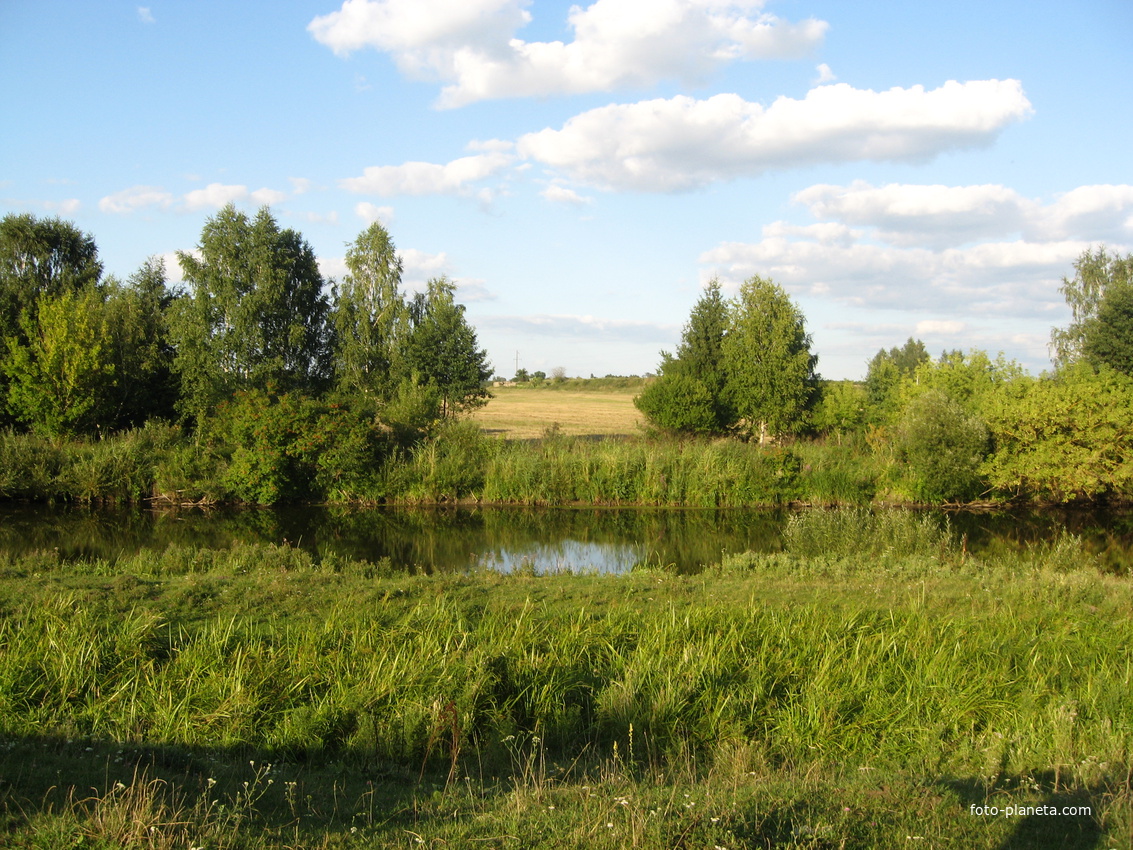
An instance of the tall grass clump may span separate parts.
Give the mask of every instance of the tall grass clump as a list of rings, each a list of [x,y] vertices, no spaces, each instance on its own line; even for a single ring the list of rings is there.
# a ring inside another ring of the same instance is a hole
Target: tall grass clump
[[[157,472],[166,462],[166,457],[184,442],[180,428],[155,421],[138,428],[110,435],[102,439],[60,442],[32,434],[18,434],[9,430],[0,434],[0,497],[39,500],[60,500],[80,502],[137,502],[154,495]]]
[[[813,509],[794,513],[788,518],[783,535],[785,551],[799,558],[874,558],[943,557],[954,553],[959,545],[946,521],[942,523],[929,514],[897,509],[872,510],[862,507],[834,510]]]
[[[551,436],[540,441],[504,444],[488,465],[483,493],[484,500],[528,504],[589,504],[724,507],[783,504],[795,498],[801,466],[796,455],[787,449],[762,447],[733,441],[624,440],[590,441]]]

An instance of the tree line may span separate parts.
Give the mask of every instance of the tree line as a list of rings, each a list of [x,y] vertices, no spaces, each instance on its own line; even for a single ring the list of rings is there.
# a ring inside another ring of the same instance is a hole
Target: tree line
[[[853,446],[880,463],[889,463],[897,491],[922,501],[963,500],[1006,496],[1053,501],[1133,498],[1133,255],[1115,255],[1100,247],[1082,252],[1060,288],[1073,314],[1069,327],[1052,329],[1053,370],[1033,378],[1016,362],[981,351],[946,351],[934,359],[920,340],[910,338],[903,346],[879,350],[869,363],[864,381],[824,381],[818,375],[803,314],[779,285],[757,276],[743,282],[736,297],[726,301],[714,280],[693,307],[674,355],[663,351],[658,378],[635,400],[652,428],[663,433],[781,441],[806,435]]]
[[[87,437],[140,426],[151,419],[178,420],[200,431],[232,416],[234,407],[278,404],[280,398],[315,400],[380,420],[390,429],[418,429],[485,402],[489,365],[450,280],[430,279],[424,292],[408,293],[402,285],[402,262],[383,226],[373,223],[347,247],[347,273],[338,281],[324,280],[311,247],[296,230],[281,228],[267,207],[250,217],[230,204],[205,222],[196,250],[177,254],[185,286],[170,286],[162,260],[153,257],[125,281],[104,274],[94,238],[61,219],[9,214],[0,223],[0,425],[53,438]]]

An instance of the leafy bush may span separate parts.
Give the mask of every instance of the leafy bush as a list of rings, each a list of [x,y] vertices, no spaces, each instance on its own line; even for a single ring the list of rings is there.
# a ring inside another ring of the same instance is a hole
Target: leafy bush
[[[650,383],[635,400],[635,406],[657,427],[667,432],[701,434],[716,433],[720,430],[716,399],[708,386],[691,376],[679,373],[663,376]]]
[[[913,496],[922,501],[968,500],[978,495],[984,487],[979,472],[981,463],[990,451],[989,429],[982,419],[967,412],[943,392],[932,390],[910,401],[899,427],[898,446],[911,471]]]

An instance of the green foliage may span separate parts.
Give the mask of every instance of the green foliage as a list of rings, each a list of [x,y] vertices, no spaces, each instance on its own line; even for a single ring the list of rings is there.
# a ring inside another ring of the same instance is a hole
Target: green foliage
[[[123,285],[112,279],[104,286],[107,331],[111,341],[108,354],[114,368],[114,378],[108,399],[113,425],[118,428],[137,427],[152,418],[171,420],[175,417],[179,387],[173,372],[173,348],[169,338],[166,316],[174,299],[166,284],[164,261],[158,257],[152,257]]]
[[[715,434],[721,430],[716,396],[712,393],[709,385],[681,369],[665,370],[662,375],[647,384],[641,394],[635,397],[634,404],[647,418],[652,426],[668,432],[691,434]]]
[[[8,360],[12,340],[25,345],[31,342],[25,329],[28,325],[35,326],[40,298],[51,298],[92,288],[98,283],[102,270],[94,238],[80,231],[71,223],[57,219],[41,219],[29,214],[9,214],[0,221],[0,367]],[[0,368],[0,425],[13,422],[5,405],[8,383],[7,370]]]
[[[21,322],[22,337],[10,336],[6,341],[9,355],[2,368],[9,381],[8,406],[14,416],[40,434],[56,437],[93,433],[97,426],[105,423],[106,397],[115,368],[104,353],[109,344],[104,306],[98,292],[92,287],[79,293],[67,291],[53,297],[41,298],[35,315],[25,309]]]
[[[981,418],[971,413],[940,390],[930,390],[921,394],[908,404],[899,426],[898,444],[911,472],[914,497],[925,502],[969,500],[979,495],[984,488],[980,475],[980,465],[989,452],[989,430]]]
[[[479,349],[475,331],[465,318],[465,307],[455,302],[455,285],[443,277],[430,280],[426,292],[418,294],[410,307],[412,328],[406,344],[405,358],[407,374],[417,374],[422,383],[435,386],[441,396],[441,417],[448,417],[486,404],[490,396],[484,385],[492,373],[485,350]]]
[[[943,393],[969,412],[981,413],[1010,383],[1024,379],[1024,369],[1014,360],[1007,360],[1001,351],[993,361],[984,351],[974,349],[966,353],[961,351],[944,352],[937,361],[924,361],[916,370],[913,376],[902,383],[899,395],[902,402],[902,409],[919,396],[931,392]]]
[[[1084,362],[1066,367],[1054,376],[1020,382],[998,397],[987,418],[997,447],[985,468],[988,479],[997,489],[1013,496],[1058,502],[1114,496],[1128,499],[1133,493],[1133,379],[1104,367],[1096,371]]]
[[[811,421],[814,428],[821,433],[833,434],[840,438],[844,435],[860,428],[864,422],[867,413],[868,391],[859,382],[844,380],[842,381],[821,381],[817,401],[812,412]]]
[[[1104,366],[1128,376],[1133,376],[1133,273],[1124,283],[1109,285],[1098,307],[1097,316],[1086,324],[1083,343],[1083,352],[1087,360],[1096,366]]]
[[[919,367],[931,360],[923,343],[910,337],[902,348],[894,347],[887,351],[881,348],[869,363],[865,382],[872,421],[886,421],[894,415],[898,406],[898,390],[902,381],[913,376]]]
[[[837,510],[809,510],[792,513],[784,530],[784,549],[795,557],[810,559],[883,559],[887,561],[913,557],[945,558],[955,555],[958,545],[949,529],[941,526],[933,516],[906,511],[889,509],[873,511],[862,507]]]
[[[818,358],[810,351],[811,339],[805,328],[805,318],[783,289],[768,279],[755,276],[744,282],[729,311],[729,327],[722,346],[727,383],[727,395],[737,414],[745,423],[749,434],[758,435],[761,442],[770,437],[797,433],[805,428],[807,414],[814,400],[817,383],[815,368]]]
[[[387,231],[378,223],[373,223],[350,244],[345,257],[348,273],[336,289],[333,318],[336,337],[335,376],[340,392],[375,396],[384,400],[391,396],[401,370],[400,361],[408,332],[408,312],[400,287],[403,264]]]
[[[328,305],[313,249],[293,230],[280,230],[266,206],[251,220],[230,204],[205,223],[197,254],[182,252],[178,256],[191,293],[177,302],[170,327],[177,350],[174,366],[182,381],[182,412],[200,421],[220,400],[241,389],[265,389],[270,385],[285,390],[311,391],[323,387],[330,375]]]
[[[209,433],[232,454],[221,481],[229,492],[240,501],[257,504],[271,504],[313,497],[318,453],[331,437],[323,418],[327,408],[320,403],[299,393],[274,394],[260,390],[238,391],[231,401],[221,403],[209,425]]]
[[[734,425],[736,417],[728,402],[723,345],[729,322],[729,306],[722,298],[718,280],[712,279],[695,305],[685,326],[674,359],[664,354],[655,399],[649,398],[646,390],[645,405],[638,408],[658,426],[669,431],[702,434],[725,433]]]
[[[1060,368],[1072,364],[1082,358],[1089,330],[1097,318],[1107,293],[1112,289],[1133,286],[1133,253],[1124,257],[1109,254],[1103,245],[1095,250],[1085,250],[1074,263],[1075,275],[1073,279],[1063,277],[1061,290],[1072,313],[1072,321],[1068,328],[1052,329],[1051,345],[1056,366]]]

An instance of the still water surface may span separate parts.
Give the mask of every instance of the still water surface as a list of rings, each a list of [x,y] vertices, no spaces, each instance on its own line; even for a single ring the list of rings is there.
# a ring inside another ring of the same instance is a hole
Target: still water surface
[[[691,573],[719,560],[724,552],[780,550],[782,529],[789,515],[788,511],[582,508],[530,509],[501,507],[338,509],[311,507],[201,511],[193,510],[95,509],[41,505],[0,504],[0,550],[15,554],[57,548],[65,558],[96,557],[112,560],[146,549],[163,549],[171,545],[221,549],[239,543],[289,544],[320,554],[330,553],[375,561],[387,556],[397,568],[457,572],[484,566],[506,572],[525,567],[540,572],[567,570],[621,573],[641,564],[660,565]],[[938,520],[949,523],[957,537],[966,536],[969,551],[978,552],[999,547],[1015,548],[1051,538],[1066,530],[1082,536],[1087,548],[1102,555],[1106,568],[1124,573],[1133,565],[1133,513],[1047,511],[1024,513],[937,513]]]

